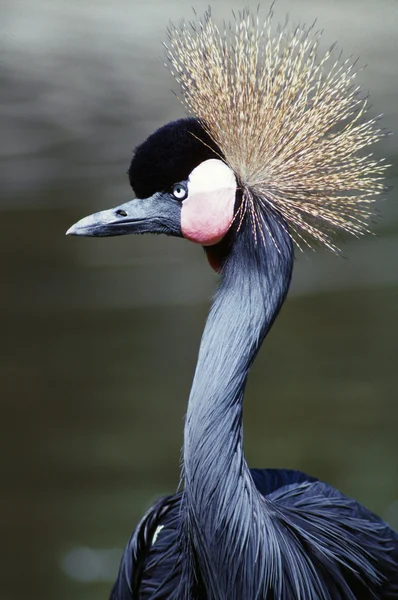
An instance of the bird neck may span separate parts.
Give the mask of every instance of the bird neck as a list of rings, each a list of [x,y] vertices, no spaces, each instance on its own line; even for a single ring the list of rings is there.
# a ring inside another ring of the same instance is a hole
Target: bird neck
[[[245,385],[250,367],[285,298],[290,283],[293,260],[292,244],[284,223],[277,216],[267,216],[263,236],[259,231],[255,242],[250,224],[236,233],[227,258],[222,269],[221,281],[203,333],[197,365],[189,400],[184,433],[184,471],[186,504],[195,551],[200,553],[200,546],[209,550],[210,543],[207,534],[216,545],[217,532],[224,532],[231,525],[236,505],[248,500],[247,487],[254,487],[243,453],[242,406]]]

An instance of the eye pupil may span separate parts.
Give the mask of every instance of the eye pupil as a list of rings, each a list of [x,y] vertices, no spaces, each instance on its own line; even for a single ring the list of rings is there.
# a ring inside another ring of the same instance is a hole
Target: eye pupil
[[[117,215],[124,217],[128,216],[127,215],[126,211],[122,210],[123,209],[118,209],[116,212]]]

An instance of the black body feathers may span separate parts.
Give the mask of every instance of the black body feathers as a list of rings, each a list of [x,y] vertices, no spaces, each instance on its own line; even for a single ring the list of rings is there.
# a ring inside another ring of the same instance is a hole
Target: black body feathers
[[[257,600],[396,600],[398,596],[398,536],[379,518],[326,484],[298,471],[267,469],[251,469],[251,475],[259,492],[265,495],[265,505],[270,520],[269,541],[278,545],[284,580],[276,581]],[[126,547],[117,581],[110,600],[211,600],[200,581],[200,572],[193,580],[181,581],[183,556],[179,544],[180,517],[183,512],[184,494],[180,493],[174,496],[162,499],[144,516]],[[243,590],[234,597],[242,599],[246,597]],[[224,597],[216,600],[230,600]]]

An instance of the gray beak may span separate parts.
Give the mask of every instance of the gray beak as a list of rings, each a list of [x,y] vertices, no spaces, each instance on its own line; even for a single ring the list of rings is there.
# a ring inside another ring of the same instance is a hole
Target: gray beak
[[[100,237],[148,233],[163,234],[181,237],[181,204],[167,193],[157,193],[148,198],[132,200],[114,208],[95,213],[80,220],[69,228],[65,235]]]

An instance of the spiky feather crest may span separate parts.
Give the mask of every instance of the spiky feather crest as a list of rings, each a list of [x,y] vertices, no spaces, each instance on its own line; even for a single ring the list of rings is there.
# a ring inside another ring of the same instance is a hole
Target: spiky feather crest
[[[183,103],[190,113],[197,117],[220,149],[227,163],[235,173],[243,193],[243,200],[236,218],[241,224],[246,214],[251,220],[254,236],[263,236],[267,229],[263,217],[264,211],[275,211],[282,215],[297,243],[316,241],[336,252],[338,248],[333,241],[334,230],[343,230],[357,236],[367,232],[375,198],[385,191],[383,177],[387,164],[362,151],[385,136],[385,132],[377,126],[377,118],[367,119],[368,101],[361,96],[359,86],[355,85],[356,71],[355,62],[334,57],[334,46],[321,56],[319,50],[321,33],[303,25],[291,30],[286,22],[275,34],[271,30],[272,10],[261,23],[258,10],[253,16],[248,9],[234,17],[235,25],[224,25],[223,32],[215,25],[210,10],[196,23],[171,25],[168,31],[169,43],[166,48],[170,70],[181,87]]]

